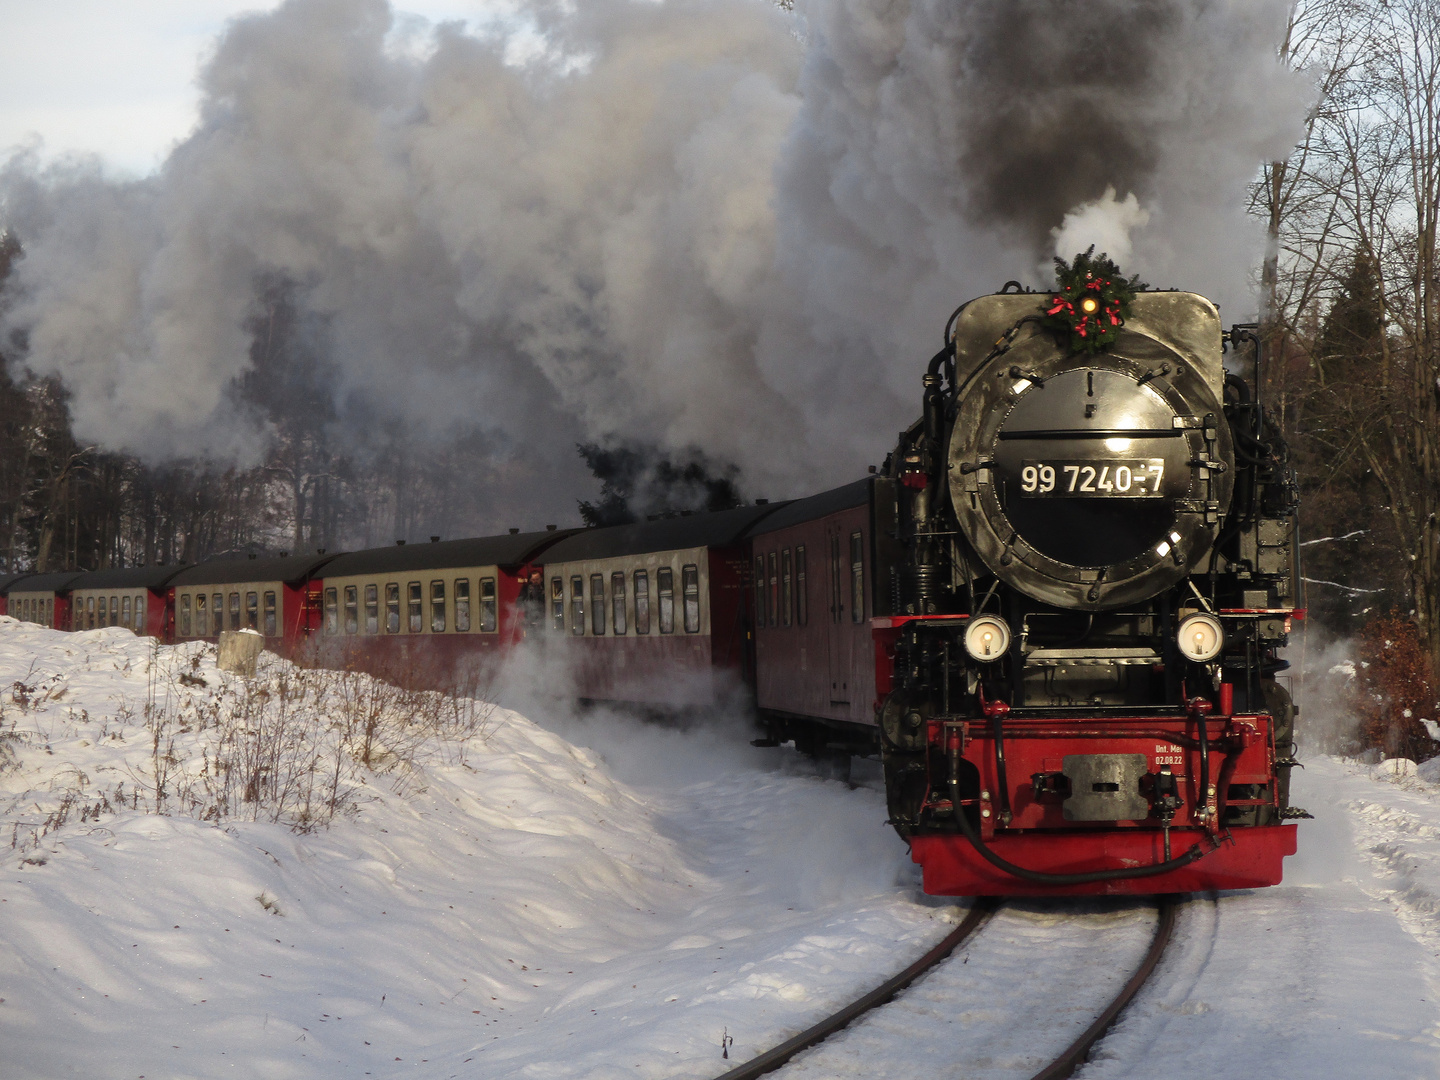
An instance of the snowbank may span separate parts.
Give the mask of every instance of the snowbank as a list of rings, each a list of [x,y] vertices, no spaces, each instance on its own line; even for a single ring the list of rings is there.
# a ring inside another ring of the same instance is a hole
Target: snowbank
[[[886,836],[878,793],[787,775],[715,778],[688,791],[687,802],[714,801],[687,821],[613,779],[598,757],[505,710],[478,707],[466,732],[404,732],[393,716],[371,768],[358,767],[352,743],[340,786],[350,788],[328,828],[286,806],[208,798],[223,787],[217,762],[227,731],[273,722],[279,687],[290,686],[289,730],[337,739],[347,698],[294,690],[303,674],[268,654],[251,684],[217,670],[208,646],[161,647],[116,628],[67,635],[0,618],[0,723],[12,763],[0,776],[0,823],[7,846],[0,867],[0,1037],[7,1077],[236,1075],[318,1077],[345,1075],[707,1076],[719,1070],[722,1032],[748,1055],[906,961],[947,930],[952,908],[914,899],[901,844]],[[821,852],[827,830],[856,852],[885,851],[878,885],[809,905],[794,880],[805,864],[803,840],[787,868],[771,853],[766,819],[780,814],[780,834],[807,827]],[[877,844],[855,843],[851,827],[863,821]],[[331,768],[334,744],[318,757]]]
[[[883,791],[807,775],[792,754],[752,751],[737,732],[659,730],[605,717],[532,716],[436,696],[398,695],[356,675],[330,684],[266,655],[251,681],[218,672],[206,646],[162,648],[115,628],[65,635],[0,617],[0,1060],[4,1080],[64,1077],[482,1077],[503,1080],[702,1080],[765,1050],[910,962],[954,925],[957,906],[921,896],[904,848],[886,827]],[[1373,767],[1317,756],[1295,775],[1296,801],[1314,811],[1279,888],[1196,898],[1180,911],[1175,943],[1155,979],[1078,1078],[1171,1076],[1414,1077],[1440,1074],[1440,774],[1402,761]],[[949,1075],[963,1063],[970,1080],[1024,1079],[1038,1067],[1035,1027],[1064,1043],[1149,936],[1143,900],[1012,903],[953,966],[796,1065],[800,1076]]]

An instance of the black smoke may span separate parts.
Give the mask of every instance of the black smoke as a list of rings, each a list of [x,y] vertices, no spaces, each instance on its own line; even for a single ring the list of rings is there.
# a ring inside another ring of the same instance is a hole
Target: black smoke
[[[601,485],[600,497],[596,502],[578,501],[578,507],[584,524],[593,527],[628,524],[649,518],[696,512],[713,512],[742,506],[738,468],[712,461],[700,450],[691,448],[685,456],[677,458],[664,455],[657,446],[640,444],[602,446],[593,443],[578,445],[577,450]]]

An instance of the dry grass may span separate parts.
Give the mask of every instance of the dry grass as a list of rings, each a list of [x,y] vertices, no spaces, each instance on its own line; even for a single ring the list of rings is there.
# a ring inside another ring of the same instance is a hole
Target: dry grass
[[[11,826],[11,849],[27,850],[62,826],[126,809],[219,822],[237,820],[274,822],[302,832],[327,827],[338,817],[356,811],[376,775],[390,775],[392,789],[403,796],[421,787],[426,764],[461,764],[492,730],[494,707],[481,699],[483,688],[476,680],[453,679],[445,690],[420,689],[355,671],[301,668],[265,653],[254,678],[233,677],[202,666],[207,652],[168,650],[157,646],[151,654],[144,704],[101,717],[70,713],[68,735],[132,746],[123,766],[124,778],[112,786],[99,785],[78,769],[55,768],[41,789],[23,792],[0,817]],[[42,738],[48,751],[51,735],[19,728],[17,720],[44,705],[45,688],[22,681],[10,690],[10,716],[0,712],[0,771],[19,765],[16,749]]]

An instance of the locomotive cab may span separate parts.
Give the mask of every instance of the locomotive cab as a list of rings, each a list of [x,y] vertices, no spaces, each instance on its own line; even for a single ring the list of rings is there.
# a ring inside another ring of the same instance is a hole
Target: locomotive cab
[[[973,301],[960,310],[925,378],[924,411],[887,462],[883,497],[890,498],[903,554],[890,568],[893,615],[876,619],[878,710],[891,819],[925,869],[927,891],[947,893],[1154,892],[1273,884],[1294,844],[1287,780],[1293,761],[1293,707],[1276,677],[1295,609],[1294,490],[1283,442],[1222,356],[1226,345],[1255,340],[1240,327],[1224,334],[1216,306],[1191,292],[1136,292],[1100,349],[1056,330],[1052,294],[1005,292]]]

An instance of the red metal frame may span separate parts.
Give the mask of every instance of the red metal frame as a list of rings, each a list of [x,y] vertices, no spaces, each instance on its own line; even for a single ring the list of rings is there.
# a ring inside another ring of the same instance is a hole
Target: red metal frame
[[[924,892],[933,895],[1124,895],[1257,888],[1280,884],[1283,858],[1296,852],[1296,825],[1274,825],[1231,829],[1204,857],[1182,868],[1160,875],[1069,886],[1042,886],[1012,876],[986,862],[962,835],[955,834],[915,836],[911,843],[912,860],[923,867]],[[1000,835],[987,842],[994,853],[1019,866],[1054,873],[1073,873],[1152,864],[1163,860],[1162,836],[1158,829],[1111,829],[1089,831],[1039,832]],[[1171,831],[1172,851],[1179,855],[1198,842],[1204,850],[1212,846],[1203,830],[1177,829]]]
[[[1096,716],[1059,719],[1008,715],[1003,722],[1009,807],[1001,799],[993,733],[986,719],[930,721],[931,771],[943,766],[947,746],[956,744],[962,758],[978,775],[979,797],[966,802],[980,811],[980,839],[998,855],[1022,867],[1048,873],[1068,873],[1150,865],[1164,860],[1162,830],[1157,819],[1088,823],[1066,821],[1061,794],[1038,793],[1031,779],[1038,774],[1060,774],[1066,755],[1145,754],[1152,773],[1167,765],[1174,773],[1183,804],[1171,823],[1171,852],[1179,856],[1197,842],[1209,853],[1197,862],[1160,876],[1059,887],[1035,885],[991,866],[960,834],[926,833],[912,839],[912,858],[924,867],[926,892],[957,895],[1046,894],[1123,894],[1266,886],[1281,881],[1281,859],[1295,851],[1294,826],[1223,826],[1227,806],[1276,806],[1272,718],[1265,714],[1207,717],[1197,708],[1186,715]],[[946,777],[931,775],[926,806],[941,822],[952,810]],[[1266,799],[1229,800],[1226,796],[1231,785],[1269,785]],[[1199,734],[1203,717],[1209,756],[1209,787],[1202,791]],[[1007,807],[1011,815],[1007,824],[997,823]]]

